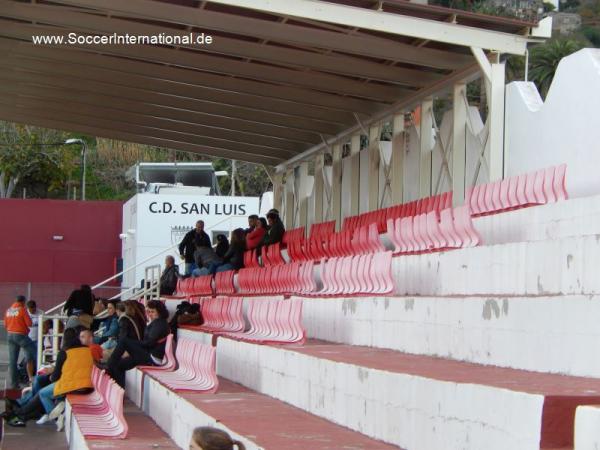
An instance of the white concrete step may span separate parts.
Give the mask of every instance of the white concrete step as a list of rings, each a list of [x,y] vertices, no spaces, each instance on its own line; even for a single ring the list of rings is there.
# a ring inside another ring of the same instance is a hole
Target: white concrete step
[[[596,450],[600,449],[600,405],[591,405],[589,406],[579,406],[576,411],[575,434],[575,445],[574,450]]]
[[[531,450],[565,447],[573,443],[574,407],[570,402],[575,397],[580,404],[600,402],[600,380],[534,373],[406,354],[394,351],[312,341],[302,347],[279,347],[240,342],[220,337],[217,343],[217,372],[223,377],[359,432],[409,450]],[[180,330],[182,336],[204,339],[199,332]]]
[[[392,269],[396,285],[396,294],[406,296],[541,296],[564,295],[587,295],[600,294],[600,278],[597,273],[597,269],[600,265],[600,234],[596,235],[569,237],[552,240],[510,243],[461,249],[439,253],[393,257]]]
[[[597,353],[600,340],[600,328],[597,321],[600,316],[600,296],[571,296],[535,297],[426,297],[306,298],[303,303],[303,322],[309,338],[318,339],[345,344],[385,348],[413,354],[435,356],[464,361],[534,371],[600,378],[600,358],[590,357]]]

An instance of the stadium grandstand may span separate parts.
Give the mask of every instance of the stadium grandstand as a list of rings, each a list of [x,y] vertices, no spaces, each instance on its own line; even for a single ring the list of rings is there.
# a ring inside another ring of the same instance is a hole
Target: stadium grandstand
[[[178,276],[167,294],[162,285],[174,262],[167,255],[184,255],[188,233],[198,250],[202,236],[217,232],[209,211],[243,217],[259,212],[259,202],[200,208],[186,218],[197,230],[172,226],[167,243],[131,260],[125,253],[161,215],[173,215],[175,202],[153,202],[151,216],[141,216],[142,197],[161,193],[140,192],[122,211],[121,235],[124,266],[109,275],[97,273],[93,293],[131,275],[100,317],[130,317],[129,333],[141,340],[119,336],[106,361],[94,363],[84,344],[85,332],[72,338],[98,311],[86,313],[87,286],[68,299],[58,297],[41,315],[37,354],[40,381],[51,358],[62,368],[51,391],[6,389],[3,449],[48,448],[58,435],[61,449],[112,449],[385,450],[590,450],[600,448],[600,361],[599,357],[600,280],[595,263],[600,261],[600,186],[597,178],[600,89],[600,50],[584,49],[562,59],[545,101],[527,80],[506,84],[506,56],[527,58],[529,48],[551,37],[551,18],[534,22],[479,14],[401,0],[0,0],[0,119],[264,165],[274,187],[263,244],[187,276]],[[18,299],[5,315],[10,340],[20,316],[26,321],[25,299]],[[222,430],[233,440],[219,446],[204,438],[199,426]],[[480,78],[485,104],[471,105],[466,85]],[[116,212],[82,207],[74,223]],[[452,99],[441,119],[434,109],[441,94]],[[25,407],[39,398],[38,426]],[[236,224],[230,248],[245,239]],[[185,205],[204,198],[188,188]],[[63,435],[41,423],[56,419]],[[150,322],[141,337],[135,318]],[[0,200],[7,217],[16,203]],[[172,170],[166,163],[146,170]],[[169,331],[158,329],[169,320]]]

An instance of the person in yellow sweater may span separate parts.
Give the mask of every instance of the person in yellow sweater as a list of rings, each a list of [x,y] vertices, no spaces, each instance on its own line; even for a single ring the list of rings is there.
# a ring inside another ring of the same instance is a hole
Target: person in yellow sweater
[[[66,329],[64,333],[62,350],[59,352],[54,370],[50,376],[51,384],[43,388],[23,406],[13,410],[10,415],[5,416],[8,425],[16,427],[23,427],[27,421],[44,414],[36,423],[43,424],[56,419],[63,419],[57,421],[57,427],[60,432],[64,425],[64,396],[68,393],[79,393],[83,394],[91,392],[93,388],[91,377],[94,362],[90,348],[81,344],[76,329]]]

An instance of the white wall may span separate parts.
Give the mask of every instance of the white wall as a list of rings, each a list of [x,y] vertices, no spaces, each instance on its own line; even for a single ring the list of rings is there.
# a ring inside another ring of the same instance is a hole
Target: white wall
[[[567,162],[567,188],[570,196],[585,196],[600,192],[600,177],[597,172],[600,165],[600,118],[598,112],[600,101],[600,49],[583,49],[563,59],[559,65],[551,87],[545,102],[541,99],[533,83],[515,82],[508,84],[506,94],[506,175],[510,176]]]

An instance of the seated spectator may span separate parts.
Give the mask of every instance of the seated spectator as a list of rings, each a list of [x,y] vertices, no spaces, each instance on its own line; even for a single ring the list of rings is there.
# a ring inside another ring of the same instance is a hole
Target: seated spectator
[[[136,319],[136,311],[133,305],[129,302],[119,302],[116,308],[118,319],[118,327],[119,329],[117,338],[117,342],[123,339],[128,338],[134,340],[140,341],[142,338],[144,328],[140,328],[139,322]]]
[[[256,221],[256,225],[253,230],[249,232],[246,236],[246,247],[249,251],[258,247],[262,241],[267,231],[267,223],[266,219],[261,217]]]
[[[243,267],[243,255],[246,249],[245,233],[243,229],[239,228],[232,231],[231,240],[229,249],[223,258],[222,264],[212,264],[208,270],[210,274],[232,270],[237,270]]]
[[[86,285],[82,285],[80,289],[74,290],[70,295],[63,308],[64,313],[70,318],[67,321],[66,328],[74,328],[80,326],[90,328],[92,324],[95,299],[92,293],[90,286]]]
[[[98,330],[94,334],[94,343],[102,345],[102,347],[107,349],[115,346],[119,330],[118,321],[118,317],[116,314],[116,309],[117,301],[113,300],[109,300],[107,303],[107,314],[105,318],[101,320]]]
[[[227,238],[224,234],[219,234],[216,236],[217,244],[215,249],[215,253],[221,258],[223,258],[229,248],[230,243],[229,242]]]
[[[190,444],[190,450],[234,450],[234,446],[238,450],[244,450],[247,448],[240,441],[234,440],[225,432],[219,429],[210,427],[201,427],[194,429]]]
[[[246,229],[244,231],[246,235],[252,232],[255,228],[259,219],[258,215],[253,214],[248,217],[248,221],[249,227]]]
[[[162,273],[160,279],[160,295],[172,295],[175,291],[177,286],[177,282],[180,277],[179,270],[177,265],[175,265],[175,260],[173,256],[170,255],[165,258],[165,268]]]
[[[75,329],[65,329],[62,349],[58,354],[55,367],[49,377],[51,383],[41,389],[24,405],[13,409],[5,418],[8,424],[15,427],[23,427],[27,421],[42,415],[37,423],[42,424],[58,418],[57,427],[60,432],[64,426],[64,396],[68,393],[89,393],[93,388],[91,377],[93,362],[91,350],[81,344]],[[59,401],[58,405],[54,404]]]
[[[96,362],[101,361],[103,356],[103,348],[98,344],[94,342],[94,336],[91,330],[86,329],[82,328],[79,333],[79,339],[81,344],[89,348],[92,354],[93,360]]]
[[[168,312],[163,302],[156,300],[152,300],[147,303],[146,311],[149,321],[144,333],[143,341],[126,338],[119,340],[114,350],[107,363],[108,372],[112,377],[121,387],[125,387],[125,372],[139,365],[162,365],[165,351],[165,345],[166,339],[169,333]],[[128,352],[128,356],[124,357],[124,352]]]
[[[214,264],[218,264],[222,263],[222,257],[219,257],[213,249],[212,247],[203,247],[197,247],[195,254],[194,252],[195,261],[197,268],[193,270],[192,275],[196,277],[209,274],[210,267]]]
[[[285,228],[279,216],[279,212],[275,209],[271,209],[267,215],[268,229],[261,243],[263,246],[267,245],[271,245],[282,241],[285,232]]]

